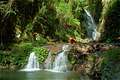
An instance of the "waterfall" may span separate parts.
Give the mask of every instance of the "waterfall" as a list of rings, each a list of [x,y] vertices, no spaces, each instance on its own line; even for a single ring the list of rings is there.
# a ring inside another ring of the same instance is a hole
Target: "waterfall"
[[[60,53],[59,53],[57,57],[56,56],[55,61],[53,66],[53,70],[56,71],[60,72],[64,72],[68,71],[67,66],[68,61],[67,56],[65,53],[65,51],[64,51]]]
[[[27,65],[26,65],[24,69],[20,70],[23,71],[33,71],[40,70],[39,67],[39,62],[37,60],[37,56],[36,58],[35,52],[34,52],[30,53],[30,54]]]
[[[70,49],[69,45],[64,45],[62,49],[62,53],[61,51],[56,57],[53,65],[53,71],[60,72],[64,72],[68,71],[68,67],[67,69],[68,65],[69,62],[68,61],[67,53]]]
[[[98,40],[97,39],[100,35],[100,33],[96,31],[98,30],[95,28],[97,28],[93,18],[89,11],[88,12],[85,8],[84,10],[86,14],[85,15],[85,25],[87,32],[88,37],[93,40],[96,41],[94,40]]]

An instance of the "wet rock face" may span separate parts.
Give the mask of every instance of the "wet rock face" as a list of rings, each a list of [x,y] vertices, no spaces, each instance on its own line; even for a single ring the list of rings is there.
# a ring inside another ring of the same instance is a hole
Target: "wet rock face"
[[[64,46],[63,44],[62,51],[70,51],[72,48],[72,46],[67,44],[68,45],[65,44]]]
[[[76,44],[72,46],[71,52],[74,52],[72,53],[80,55],[84,54],[89,55],[87,54],[92,54],[98,52],[102,52],[110,49],[114,47],[113,45],[102,43],[91,43],[89,44]]]
[[[49,50],[54,53],[58,52],[62,50],[62,45],[64,44],[50,44],[42,47],[49,49],[47,50]]]
[[[68,45],[70,46],[66,45],[63,47],[64,44],[52,45],[48,46],[50,47],[47,46],[47,48],[56,53],[55,55],[58,53],[56,52],[69,50],[67,51],[68,57],[68,59],[70,63],[71,64],[69,69],[76,72],[81,72],[79,73],[87,75],[89,74],[91,78],[99,78],[99,71],[96,71],[97,68],[96,67],[101,60],[101,57],[100,59],[99,54],[110,49],[115,47],[115,46],[103,43],[94,43],[84,44],[80,43],[82,44],[72,44]],[[93,77],[94,74],[96,77]]]
[[[117,50],[110,52],[112,51],[108,51],[110,50],[116,48],[118,48],[118,46],[104,43],[100,43],[94,42],[95,43],[81,44],[83,43],[77,44],[70,44],[70,47],[67,45],[63,47],[63,50],[62,47],[64,44],[62,44],[58,46],[59,45],[54,45],[54,47],[52,46],[51,50],[55,51],[53,52],[65,50],[67,49],[68,59],[70,63],[69,68],[69,70],[74,71],[80,73],[80,75],[88,76],[91,80],[102,80],[106,75],[104,74],[110,74],[108,75],[107,75],[108,77],[117,79],[118,80],[119,80],[119,79],[118,75],[119,77],[120,72],[118,72],[116,71],[119,71],[120,67],[118,64],[119,64],[119,60],[116,61],[116,57],[117,57],[116,55],[114,59],[113,60],[114,55],[113,57],[114,52],[115,52],[119,53],[120,51],[115,51]],[[105,62],[104,58],[108,61],[110,59],[109,64],[110,62],[110,66],[109,66],[108,62],[104,65],[104,63],[101,67],[101,64]],[[115,75],[111,77],[109,75],[111,75],[113,70],[114,69],[117,73],[113,74]],[[104,55],[107,50],[108,52],[107,51],[108,56],[107,54],[108,57],[104,56]],[[111,58],[113,61],[113,63],[111,63]],[[108,71],[106,71],[103,69],[108,69]],[[111,53],[111,54],[108,53],[112,52]],[[111,73],[108,72],[112,71],[111,72]],[[115,79],[111,79],[111,80],[113,80]],[[53,60],[54,62],[54,57]],[[110,80],[110,79],[106,79],[109,80]],[[57,55],[56,53],[55,55]],[[110,67],[110,69],[108,68]]]
[[[76,72],[80,72],[82,74],[87,75],[85,74],[89,75],[93,80],[93,78],[96,79],[100,77],[99,75],[102,75],[98,72],[100,71],[96,69],[98,69],[97,66],[102,60],[100,56],[99,58],[99,54],[112,48],[114,48],[114,46],[112,45],[107,44],[103,43],[91,43],[89,44],[78,44],[72,45],[72,48],[68,56],[70,63],[71,61],[72,66],[71,70],[72,70]],[[92,76],[95,75],[95,77]]]

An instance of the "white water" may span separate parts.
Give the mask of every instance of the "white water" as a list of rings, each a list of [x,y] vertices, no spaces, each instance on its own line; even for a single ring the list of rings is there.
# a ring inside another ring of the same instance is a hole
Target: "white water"
[[[35,54],[35,52],[34,52],[30,53],[30,54],[27,65],[26,65],[24,69],[20,70],[23,71],[35,71],[40,70],[39,67],[39,63]]]
[[[86,16],[86,21],[85,21],[87,33],[88,37],[93,40],[97,40],[97,39],[100,35],[100,33],[96,31],[98,30],[95,28],[97,28],[93,18],[89,11],[88,11],[85,9],[84,9],[86,14],[85,18]]]
[[[53,67],[53,71],[60,72],[64,72],[68,71],[67,66],[68,61],[67,56],[64,51],[60,53],[59,53],[57,57],[56,56],[55,61]]]
[[[68,62],[69,64],[67,54],[66,52],[70,50],[70,49],[69,45],[64,45],[62,49],[63,51],[56,56],[53,66],[53,71],[58,72],[64,72],[68,71],[68,67],[67,69],[68,66]]]

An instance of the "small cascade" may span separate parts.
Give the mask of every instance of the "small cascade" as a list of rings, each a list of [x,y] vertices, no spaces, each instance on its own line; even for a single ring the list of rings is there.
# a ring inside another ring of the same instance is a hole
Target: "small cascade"
[[[53,71],[57,71],[56,72],[58,71],[59,72],[63,71],[61,72],[65,72],[68,71],[67,66],[68,61],[67,56],[64,51],[60,53],[59,53],[57,57],[56,56],[55,61],[53,67]]]
[[[70,50],[69,45],[64,45],[62,49],[63,51],[56,56],[53,66],[53,71],[58,72],[64,72],[68,71],[68,68],[67,67],[69,62],[68,61],[67,53],[66,52]]]
[[[85,25],[87,32],[88,37],[93,40],[96,41],[94,40],[98,40],[97,39],[100,35],[100,33],[96,31],[98,30],[95,28],[97,28],[93,18],[89,11],[88,12],[85,8],[84,10],[86,14],[85,15]]]
[[[30,53],[30,54],[27,65],[26,65],[24,69],[20,70],[23,71],[35,71],[40,70],[39,67],[39,62],[37,60],[37,56],[36,58],[35,52],[34,52]]]

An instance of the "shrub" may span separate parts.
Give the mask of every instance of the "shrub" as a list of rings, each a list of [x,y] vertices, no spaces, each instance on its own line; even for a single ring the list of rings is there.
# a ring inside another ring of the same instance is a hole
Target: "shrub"
[[[31,54],[32,50],[33,47],[31,43],[22,43],[18,45],[15,45],[13,49],[14,50],[12,50],[10,55],[13,60],[13,64],[17,65],[18,69],[19,68],[25,67],[24,66],[27,61],[26,57],[30,56],[29,55],[30,52]]]
[[[120,67],[119,63],[120,59],[120,48],[116,48],[109,50],[103,53],[102,58],[103,56],[103,60],[101,66],[101,70],[100,68],[102,76],[101,77],[102,80],[114,80],[111,78],[113,78],[115,74],[116,74],[120,71]]]
[[[32,51],[35,52],[38,58],[39,63],[43,63],[47,57],[48,55],[48,50],[44,48],[42,48],[34,47]]]
[[[41,35],[37,34],[36,36],[36,40],[33,42],[34,46],[40,46],[47,43],[47,39],[46,39]]]

